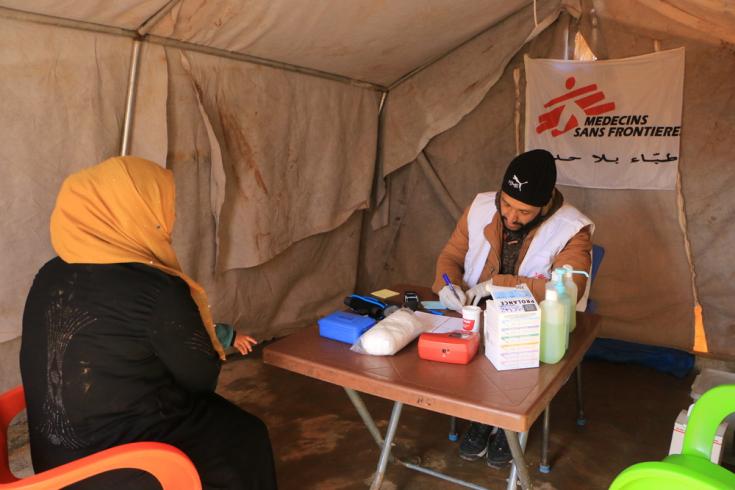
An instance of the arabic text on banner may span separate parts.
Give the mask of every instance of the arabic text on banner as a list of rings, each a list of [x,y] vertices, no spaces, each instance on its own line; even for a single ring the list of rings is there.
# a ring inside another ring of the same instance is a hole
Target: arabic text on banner
[[[551,152],[556,158],[559,184],[593,188],[670,190],[675,188],[680,143],[684,69],[684,48],[623,59],[598,61],[566,61],[524,58],[527,79],[525,143],[526,149],[542,148]]]

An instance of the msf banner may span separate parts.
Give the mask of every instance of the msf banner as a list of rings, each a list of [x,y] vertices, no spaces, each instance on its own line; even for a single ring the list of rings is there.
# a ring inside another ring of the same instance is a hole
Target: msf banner
[[[525,134],[526,149],[540,148],[549,150],[556,158],[559,184],[593,188],[670,190],[675,188],[680,145],[684,68],[684,48],[630,58],[600,61],[566,61],[524,58],[527,80],[526,95]]]

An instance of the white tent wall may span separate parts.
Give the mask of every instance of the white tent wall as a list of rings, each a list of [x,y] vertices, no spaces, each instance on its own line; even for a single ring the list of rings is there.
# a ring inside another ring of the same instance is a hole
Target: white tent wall
[[[3,280],[0,292],[0,342],[17,336],[24,302],[34,274],[42,263],[53,256],[48,233],[48,219],[62,180],[70,173],[95,163],[119,151],[131,41],[124,38],[0,19],[0,48],[3,70],[0,79],[0,97],[3,101],[3,108],[0,112],[0,156],[3,190],[0,196],[2,210],[3,232],[0,248],[3,258]]]
[[[288,71],[143,43],[139,64],[130,153],[156,160],[174,170],[177,186],[177,221],[174,243],[184,269],[208,287],[215,317],[261,339],[282,335],[336,307],[355,284],[362,214],[355,211],[368,205],[374,169],[379,95],[372,89]],[[119,153],[133,40],[127,37],[0,18],[0,39],[6,76],[0,82],[0,95],[7,102],[0,118],[3,129],[0,159],[3,163],[4,236],[0,243],[6,261],[2,296],[0,342],[4,354],[0,363],[1,390],[18,382],[17,356],[23,305],[34,274],[54,254],[49,242],[48,221],[60,183],[68,174]]]
[[[182,267],[203,283],[210,295],[215,316],[261,339],[282,335],[313,320],[339,304],[344,296],[355,284],[361,213],[349,213],[345,222],[335,222],[333,231],[313,230],[308,238],[300,240],[272,258],[253,267],[227,267],[225,271],[215,273],[216,250],[215,225],[211,195],[212,155],[206,122],[198,112],[197,89],[203,88],[193,82],[191,74],[181,65],[180,51],[167,48],[169,77],[168,105],[169,129],[168,167],[174,171],[177,188],[177,222],[174,233],[174,242]],[[295,183],[273,181],[271,176],[279,164],[288,167],[302,154],[304,169],[309,165],[309,157],[293,150],[292,159],[270,161],[271,155],[282,151],[280,146],[260,149],[267,157],[262,182],[278,193],[288,190],[296,198],[311,192],[327,195],[345,189],[354,189],[354,183],[338,180],[347,178],[362,182],[363,189],[337,199],[349,209],[356,198],[365,204],[368,196],[374,158],[375,126],[377,105],[364,109],[370,115],[367,126],[344,136],[343,141],[353,143],[362,151],[362,146],[351,137],[372,138],[373,143],[363,152],[327,165],[330,148],[345,147],[334,143],[330,134],[316,134],[311,144],[330,142],[322,152],[315,151],[311,158],[328,167],[341,166],[345,172],[326,177],[317,173],[302,176],[303,187],[297,188]],[[221,115],[213,103],[207,112],[227,162],[239,162],[243,170],[250,170],[243,155],[228,155],[228,151],[238,151],[241,147],[228,150],[228,142],[235,140],[234,132],[242,139],[246,128],[239,126],[238,115]],[[220,243],[227,242],[232,254],[246,252],[233,237],[254,228],[248,225],[221,223]],[[228,63],[236,79],[247,85],[247,65],[229,60],[206,60],[202,66],[205,71],[212,67],[206,63]],[[251,104],[231,104],[223,109],[239,107],[242,113],[263,110],[275,121],[277,112]],[[324,127],[338,135],[343,133],[332,124],[345,115],[343,111],[324,121]],[[361,90],[374,102],[375,93],[327,81],[336,90]],[[243,197],[236,190],[223,201],[226,208],[232,200],[236,206]],[[224,104],[224,88],[210,90]],[[247,180],[256,193],[260,192],[257,181],[252,175]],[[312,114],[316,118],[325,117],[326,112],[315,107]],[[299,211],[281,207],[279,211],[298,216]],[[281,108],[281,117],[289,113],[274,99],[272,106]],[[361,166],[371,171],[366,176],[358,175]],[[350,121],[359,120],[360,113],[351,113]],[[291,113],[295,125],[300,115]],[[264,91],[251,91],[262,98]],[[237,183],[241,180],[235,177],[226,180]],[[257,78],[263,76],[260,70],[255,70]],[[258,126],[248,126],[251,134]],[[345,123],[342,128],[351,128],[351,123]],[[227,125],[218,123],[224,119],[229,121]],[[255,103],[268,103],[268,98]],[[265,124],[261,131],[270,130]]]
[[[391,173],[387,178],[390,208],[389,225],[373,231],[367,225],[363,232],[364,257],[361,263],[358,287],[364,290],[405,282],[429,285],[433,283],[436,259],[456,223],[456,218],[442,202],[419,165],[415,161]],[[515,89],[512,72],[514,67],[522,66],[522,55],[527,52],[540,56],[547,56],[557,34],[554,29],[548,29],[514,56],[500,78],[484,97],[479,99],[479,105],[460,120],[457,125],[433,138],[423,152],[454,202],[462,209],[469,204],[477,193],[496,189],[507,164],[516,153],[514,125]],[[431,81],[437,91],[441,91],[440,78],[434,77]]]
[[[735,218],[735,201],[731,195],[735,184],[735,173],[732,169],[734,158],[732,143],[735,139],[735,99],[733,95],[735,68],[735,5],[697,0],[679,0],[675,2],[593,2],[601,16],[601,32],[609,57],[616,58],[651,52],[654,40],[659,40],[662,49],[686,46],[686,55],[680,169],[688,232],[696,277],[695,284],[703,311],[704,326],[710,354],[729,358],[735,357],[735,288],[732,246],[735,241],[735,228],[729,225]],[[670,283],[660,285],[662,296],[655,297],[656,301],[670,302],[670,291],[680,289],[674,283],[687,282],[687,276],[677,272]],[[648,245],[661,254],[669,252],[674,241],[681,238],[672,233],[659,242]],[[642,333],[657,329],[644,320],[635,322]],[[655,208],[646,218],[652,226],[660,215]],[[673,324],[661,324],[658,336],[665,337]],[[665,278],[650,278],[648,282],[656,281],[665,282]],[[675,321],[686,322],[688,318],[682,317]],[[619,267],[629,267],[622,260]]]
[[[505,5],[504,15],[498,23],[462,46],[391,89],[386,106],[383,152],[383,171],[386,176],[414,159],[432,137],[456,125],[460,119],[475,108],[499,78],[508,62],[529,38],[534,37],[557,18],[562,9],[562,4],[573,4],[577,2],[552,1],[538,2],[536,9],[537,27],[534,21],[534,4],[529,4],[520,9],[510,10]]]
[[[301,239],[336,228],[357,210],[368,207],[373,175],[377,126],[378,97],[373,91],[329,80],[197,53],[182,53],[190,80],[188,85],[196,89],[213,133],[209,143],[219,148],[224,175],[223,185],[216,187],[214,199],[222,208],[212,210],[218,218],[218,270],[253,267],[265,263]],[[179,63],[173,49],[169,51],[169,64]]]
[[[641,22],[642,6],[630,1],[627,9],[614,10],[621,18],[601,18],[597,38],[612,59],[652,52],[657,39],[663,48],[687,47],[680,170],[699,299],[704,309],[704,323],[711,354],[731,358],[735,353],[735,336],[732,271],[727,250],[735,238],[733,230],[723,225],[734,212],[733,200],[728,197],[735,175],[727,166],[732,162],[732,149],[727,144],[735,134],[732,88],[735,59],[732,46],[710,38],[695,28],[696,36],[667,17],[646,16],[646,29],[632,25]],[[593,241],[606,247],[606,257],[592,292],[604,317],[602,336],[691,350],[693,348],[693,279],[687,258],[675,191],[614,191],[561,187],[564,196],[595,220],[598,229]],[[456,223],[415,163],[388,176],[391,207],[389,226],[370,234],[364,229],[365,264],[361,264],[360,287],[367,290],[397,282],[432,283],[436,257]],[[481,103],[454,127],[432,139],[423,151],[454,201],[461,207],[467,206],[477,192],[496,189],[505,167],[515,153],[513,67],[522,68],[522,57],[517,55]],[[531,49],[531,56],[559,58],[562,41],[548,30]],[[420,89],[425,92],[442,90],[441,84],[433,81]],[[594,2],[598,12],[611,13],[600,7],[614,2]]]
[[[560,57],[558,32],[542,29],[575,0],[538,0],[536,29],[532,0],[418,0],[414,3],[322,0],[301,8],[289,0],[259,0],[249,3],[151,0],[104,2],[0,0],[0,95],[4,103],[0,118],[0,147],[3,223],[0,251],[5,258],[0,313],[0,389],[17,382],[17,353],[23,304],[34,273],[53,254],[48,239],[48,219],[60,183],[67,174],[119,153],[135,29],[152,29],[142,45],[129,151],[165,164],[174,171],[178,189],[175,246],[185,269],[208,288],[216,316],[262,338],[283,334],[338,305],[342,295],[354,288],[359,267],[361,290],[407,281],[426,283],[432,280],[435,258],[455,222],[418,165],[405,165],[417,157],[428,158],[456,203],[465,207],[476,192],[495,188],[506,164],[515,153],[513,69],[521,66],[519,49],[538,57]],[[687,47],[681,171],[689,240],[710,349],[716,355],[735,357],[732,265],[726,260],[735,232],[726,225],[734,213],[729,193],[735,178],[730,168],[735,121],[732,75],[735,71],[735,6],[724,0],[583,0],[582,29],[602,56],[616,58],[651,52],[655,38],[663,48]],[[566,197],[598,222],[596,239],[608,253],[593,291],[605,318],[604,335],[689,349],[692,345],[692,277],[677,219],[676,193],[563,189]],[[396,84],[385,107],[382,162],[390,196],[390,226],[374,231],[357,211],[367,206],[375,164],[379,89]],[[80,31],[64,19],[39,19],[7,9],[20,9],[87,22]],[[588,14],[595,7],[600,27],[592,32]],[[540,32],[532,46],[522,44]]]
[[[0,90],[3,108],[0,112],[0,164],[2,168],[0,203],[2,210],[2,236],[0,250],[3,260],[3,280],[0,286],[0,357],[1,389],[18,382],[18,337],[25,298],[37,269],[54,255],[49,239],[48,222],[58,189],[65,176],[118,152],[125,104],[125,95],[132,40],[119,37],[0,19],[0,47],[2,71]]]

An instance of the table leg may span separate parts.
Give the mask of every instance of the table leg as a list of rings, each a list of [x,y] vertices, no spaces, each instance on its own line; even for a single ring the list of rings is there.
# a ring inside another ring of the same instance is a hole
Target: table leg
[[[582,426],[586,425],[586,419],[583,408],[582,387],[581,361],[576,368],[576,377],[577,399],[578,417],[576,422],[578,426]]]
[[[381,459],[386,448],[379,430],[358,392],[349,388],[344,387],[346,392],[372,436],[381,450]],[[400,464],[407,468],[476,490],[490,490],[485,487],[461,480],[422,466],[405,462],[391,455],[392,441],[395,435],[395,427],[393,433],[390,437],[390,446],[388,446],[388,454],[387,459]],[[380,487],[385,471],[385,465],[381,473],[379,462],[379,467],[372,484],[371,489]],[[396,426],[399,419],[396,418]],[[394,404],[394,413],[396,408]]]
[[[450,427],[449,431],[448,438],[450,441],[454,442],[458,441],[459,437],[457,432],[456,429],[456,417],[454,416],[450,416]]]
[[[372,490],[376,490],[380,489],[384,477],[385,471],[390,455],[391,448],[397,427],[403,405],[403,403],[396,401],[394,404],[388,426],[385,439],[382,448],[377,469],[370,488]]]
[[[512,490],[516,489],[516,478],[520,479],[522,490],[530,490],[532,484],[530,475],[526,466],[524,455],[524,450],[527,442],[528,432],[518,433],[510,430],[504,429],[513,458],[513,460],[508,481],[507,490]]]
[[[539,471],[542,473],[550,473],[551,469],[548,460],[549,433],[550,417],[550,403],[544,411],[543,422],[542,445],[541,459],[539,467]]]
[[[379,447],[383,447],[383,439],[381,434],[363,401],[360,396],[355,390],[344,387],[345,391],[358,412],[365,425]]]

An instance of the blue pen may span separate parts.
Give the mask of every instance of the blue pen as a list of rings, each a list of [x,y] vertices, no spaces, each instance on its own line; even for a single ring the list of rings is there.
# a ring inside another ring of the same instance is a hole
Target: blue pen
[[[462,302],[459,296],[449,278],[447,274],[443,272],[442,277],[445,282],[449,287],[459,303],[461,304]]]
[[[432,314],[442,316],[444,315],[444,313],[440,311],[432,309],[426,309],[426,311]]]

